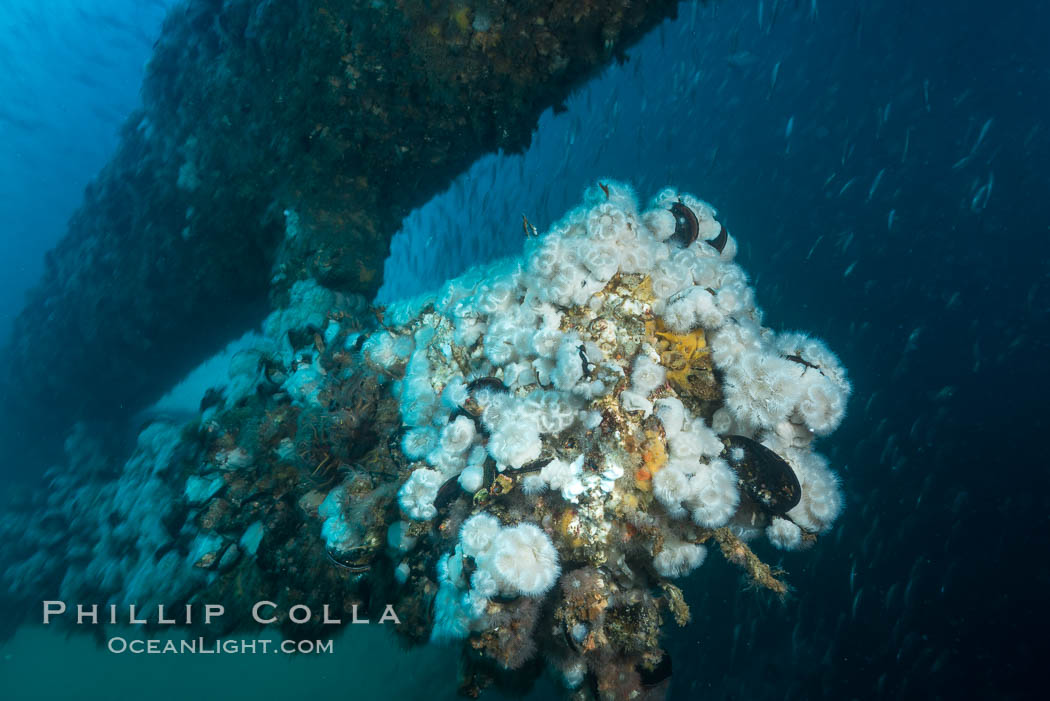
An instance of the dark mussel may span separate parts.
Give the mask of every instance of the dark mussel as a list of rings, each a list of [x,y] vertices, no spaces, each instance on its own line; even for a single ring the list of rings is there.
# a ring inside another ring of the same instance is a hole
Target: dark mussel
[[[346,553],[337,554],[326,547],[325,553],[331,563],[344,570],[354,574],[359,574],[369,571],[376,554],[376,549],[367,545],[360,545],[352,548]]]
[[[728,232],[724,225],[720,225],[720,234],[715,238],[704,242],[716,250],[720,254],[722,253],[728,241]]]
[[[675,233],[669,238],[684,247],[691,245],[699,236],[699,221],[693,210],[681,202],[676,202],[669,208],[675,219]],[[724,225],[720,225],[720,232],[716,238],[704,241],[721,255],[728,242],[728,232]]]
[[[695,213],[687,206],[681,202],[676,202],[670,206],[670,212],[675,216],[675,233],[669,238],[684,247],[691,245],[698,238],[699,223]]]
[[[504,393],[508,393],[509,389],[503,384],[503,381],[496,377],[482,377],[473,380],[467,384],[467,388],[468,394],[472,394],[476,391],[482,389],[487,389],[494,392]]]
[[[738,435],[721,436],[725,448],[722,455],[737,474],[739,482],[744,492],[769,514],[782,516],[799,503],[801,496],[801,487],[796,475],[786,460],[767,447],[747,437]]]

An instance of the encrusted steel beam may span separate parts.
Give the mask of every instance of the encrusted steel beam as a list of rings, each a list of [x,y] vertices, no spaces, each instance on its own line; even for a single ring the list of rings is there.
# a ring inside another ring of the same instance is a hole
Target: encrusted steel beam
[[[172,11],[164,25],[143,84],[143,107],[126,122],[116,154],[89,187],[64,239],[48,254],[44,276],[15,322],[7,366],[10,401],[37,427],[43,418],[56,434],[77,418],[118,418],[142,406],[258,316],[271,289],[276,301],[291,282],[310,275],[329,287],[371,295],[378,288],[389,240],[411,208],[418,207],[485,152],[524,149],[542,110],[559,104],[571,90],[677,8],[674,0],[592,2],[572,0],[519,1],[191,0]],[[295,211],[297,235],[286,237],[286,210]]]

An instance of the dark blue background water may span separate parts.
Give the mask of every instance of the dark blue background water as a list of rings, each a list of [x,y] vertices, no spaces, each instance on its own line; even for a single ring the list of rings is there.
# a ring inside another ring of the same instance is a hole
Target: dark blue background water
[[[644,194],[670,182],[712,200],[743,245],[740,260],[753,275],[769,325],[813,330],[840,352],[856,383],[851,415],[824,447],[842,473],[850,507],[834,535],[812,551],[783,559],[797,594],[785,607],[762,601],[722,569],[693,577],[688,588],[697,621],[674,640],[675,658],[694,665],[675,677],[675,693],[725,698],[1010,697],[1036,693],[1036,642],[1046,631],[1048,460],[1044,444],[1050,292],[1050,137],[1046,117],[1050,112],[1050,13],[1044,3],[892,2],[783,3],[774,23],[771,3],[719,3],[661,28],[633,51],[630,63],[609,73],[570,104],[571,112],[540,129],[539,153],[475,168],[475,182],[463,181],[446,207],[435,204],[394,249],[407,262],[458,231],[476,232],[448,272],[476,248],[481,256],[511,250],[520,211],[539,221],[570,205],[583,183],[603,173],[635,182]],[[483,215],[461,209],[487,197],[492,202]],[[493,182],[507,195],[486,195]]]
[[[825,338],[850,370],[856,391],[846,424],[821,446],[843,477],[849,506],[833,533],[813,550],[783,558],[796,594],[784,605],[742,589],[734,571],[713,561],[686,584],[695,622],[672,638],[675,697],[743,698],[1015,697],[1033,693],[1038,641],[1046,631],[1048,461],[1044,445],[1050,293],[1050,50],[1046,41],[1050,12],[1044,3],[859,1],[765,2],[683,4],[678,20],[667,23],[569,101],[567,114],[544,117],[532,148],[522,156],[487,158],[411,219],[394,243],[384,299],[421,291],[470,264],[520,250],[522,212],[541,228],[577,201],[583,186],[603,176],[631,181],[645,197],[669,183],[715,203],[742,248],[740,261],[753,277],[768,326],[805,329]],[[31,93],[61,76],[82,101],[66,112],[57,101],[8,101],[0,111],[5,148],[1,183],[5,245],[18,254],[5,272],[4,309],[34,272],[42,246],[62,233],[58,219],[111,147],[113,129],[133,100],[128,75],[136,76],[158,13],[121,15],[123,28],[133,23],[139,59],[129,67],[130,44],[101,42],[80,76],[59,48],[28,54],[33,32],[55,33],[48,25],[5,27],[1,65],[22,66]],[[78,23],[65,44],[90,45],[104,24],[98,17]],[[69,143],[92,146],[70,158]]]

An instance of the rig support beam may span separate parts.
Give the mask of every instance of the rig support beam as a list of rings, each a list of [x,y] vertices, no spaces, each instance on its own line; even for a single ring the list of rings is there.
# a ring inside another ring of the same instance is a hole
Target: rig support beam
[[[57,438],[77,419],[119,419],[144,406],[215,349],[248,327],[297,280],[311,275],[327,287],[369,295],[378,289],[389,240],[406,214],[439,191],[481,155],[500,149],[512,152],[525,148],[541,112],[564,101],[571,89],[613,59],[662,19],[674,14],[679,3],[669,0],[582,2],[578,0],[448,2],[345,0],[188,0],[167,18],[143,83],[143,106],[126,121],[114,158],[89,186],[64,238],[47,256],[45,274],[15,321],[6,372],[7,402],[39,438],[42,425]],[[294,236],[288,236],[287,212],[295,212]]]

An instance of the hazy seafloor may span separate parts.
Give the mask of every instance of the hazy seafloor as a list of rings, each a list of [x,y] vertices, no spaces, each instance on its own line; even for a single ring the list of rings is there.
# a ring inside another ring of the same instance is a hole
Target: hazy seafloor
[[[689,3],[630,51],[626,64],[612,67],[573,96],[564,115],[544,114],[531,148],[522,156],[486,158],[410,219],[393,244],[381,300],[416,293],[477,262],[520,250],[522,213],[542,229],[578,199],[583,186],[603,176],[632,182],[644,198],[670,184],[712,201],[741,245],[740,263],[751,275],[768,326],[805,329],[825,339],[850,371],[855,391],[846,422],[819,446],[842,476],[848,507],[832,533],[811,550],[782,556],[794,594],[783,604],[743,588],[737,573],[712,561],[683,584],[695,620],[683,630],[668,628],[668,648],[676,664],[670,698],[1035,698],[1048,584],[1046,404],[1050,287],[1050,51],[1044,39],[1050,12],[1044,3],[862,1]],[[63,232],[55,210],[76,207],[78,190],[105,161],[105,152],[69,158],[70,144],[106,143],[133,100],[137,76],[124,67],[147,58],[156,16],[131,30],[126,16],[98,2],[63,31],[97,36],[117,16],[137,43],[90,41],[74,58],[30,50],[38,31],[58,31],[25,8],[4,24],[5,106],[0,219],[6,220],[4,314],[12,315],[42,253]],[[0,698],[140,698],[146,688],[154,698],[341,695],[363,698],[438,698],[455,695],[455,653],[437,647],[402,652],[379,627],[342,634],[331,657],[130,658],[96,648],[92,639],[26,627],[0,646]],[[79,72],[54,71],[49,62],[80,60]],[[16,463],[4,461],[5,480],[25,480]],[[55,94],[25,97],[37,77]],[[60,99],[63,79],[85,100]],[[544,679],[532,693],[544,698],[552,682]],[[77,120],[72,108],[95,115]]]

